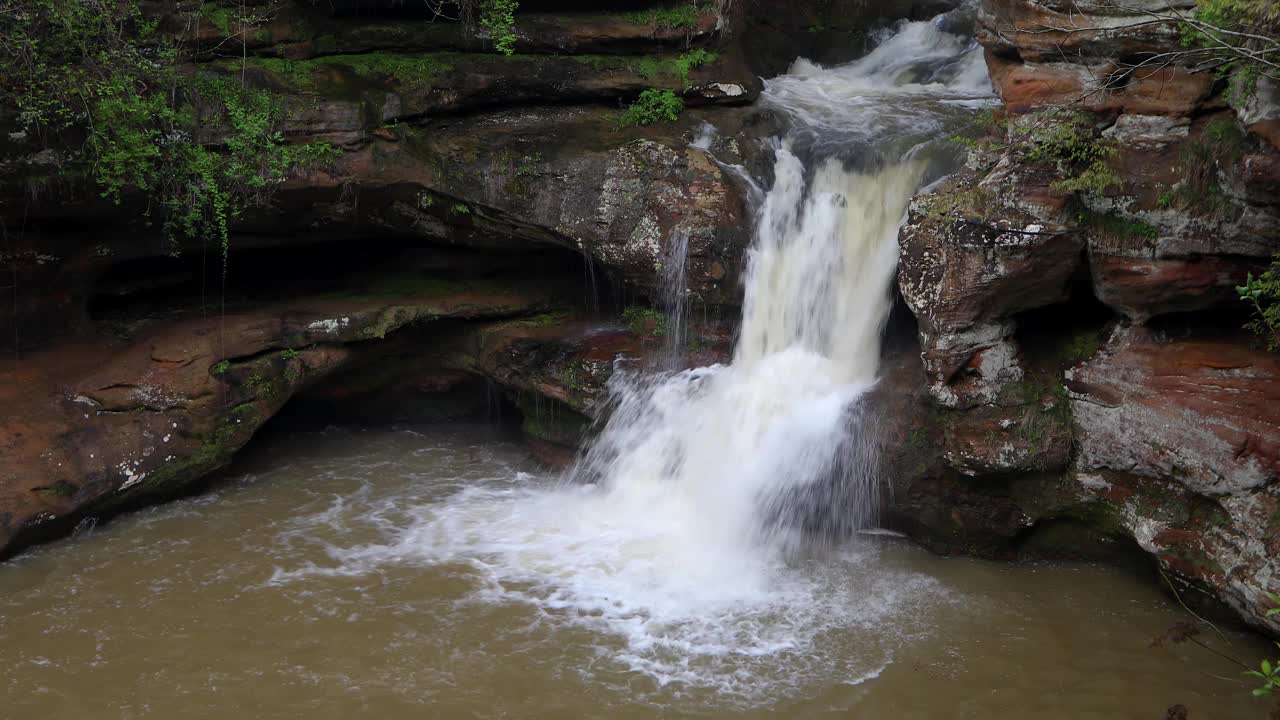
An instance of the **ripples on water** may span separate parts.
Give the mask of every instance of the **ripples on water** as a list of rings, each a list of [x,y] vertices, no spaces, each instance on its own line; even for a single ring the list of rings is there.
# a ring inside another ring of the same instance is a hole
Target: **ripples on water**
[[[143,717],[244,714],[255,717],[421,717],[425,705],[435,717],[628,717],[742,712],[880,717],[1131,717],[1129,709],[1153,718],[1172,701],[1221,708],[1246,695],[1144,648],[1147,638],[1177,616],[1148,589],[1098,569],[1012,569],[932,558],[905,545],[847,533],[873,523],[880,483],[872,457],[855,451],[875,420],[856,413],[858,398],[876,378],[880,334],[890,305],[898,227],[912,193],[957,158],[936,146],[941,131],[991,99],[980,57],[973,43],[912,22],[861,61],[829,70],[799,61],[792,74],[769,82],[763,102],[790,115],[794,130],[775,144],[774,184],[763,199],[749,268],[741,336],[732,365],[618,378],[612,387],[619,409],[567,482],[537,474],[520,449],[480,429],[306,434],[260,453],[241,481],[201,498],[131,516],[90,542],[65,542],[0,568],[0,634],[10,671],[0,688],[22,716]],[[666,303],[680,327],[684,287],[668,277]],[[840,543],[812,545],[814,527]]]
[[[0,568],[0,634],[7,670],[0,678],[0,717],[104,718],[244,717],[265,718],[439,717],[618,718],[684,717],[1109,718],[1157,717],[1172,702],[1184,702],[1204,718],[1244,718],[1255,710],[1244,687],[1212,677],[1236,678],[1235,670],[1192,648],[1149,650],[1147,640],[1183,616],[1152,587],[1118,572],[1087,567],[1024,567],[937,558],[898,541],[864,537],[822,558],[799,558],[742,574],[709,565],[697,547],[672,547],[658,528],[619,527],[593,514],[593,489],[566,490],[528,464],[523,448],[481,427],[390,431],[332,431],[281,437],[258,446],[238,469],[239,477],[203,496],[135,513],[82,537],[37,549]],[[1256,647],[1246,638],[1233,638],[1242,653]]]

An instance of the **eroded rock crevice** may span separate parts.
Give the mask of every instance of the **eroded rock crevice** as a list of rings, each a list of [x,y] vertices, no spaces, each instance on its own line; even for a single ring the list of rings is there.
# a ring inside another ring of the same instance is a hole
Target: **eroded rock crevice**
[[[1172,42],[1160,28],[1118,8],[1068,14],[1058,3],[986,1],[979,14],[979,34],[1003,108],[990,120],[989,142],[978,142],[967,167],[932,194],[917,198],[901,237],[900,288],[916,318],[927,393],[915,392],[914,419],[897,432],[916,452],[898,452],[894,521],[937,548],[1006,556],[1028,553],[1070,557],[1084,549],[1139,548],[1189,595],[1216,598],[1254,626],[1280,632],[1265,594],[1277,590],[1276,508],[1279,368],[1276,356],[1241,328],[1246,318],[1235,287],[1267,266],[1280,248],[1280,212],[1272,169],[1280,153],[1256,116],[1227,107],[1220,82],[1176,64],[1098,89],[1118,59],[1161,50]],[[1068,132],[1084,153],[1096,153],[1107,179],[1086,188],[1073,181],[1082,168],[1053,158],[1045,132]]]

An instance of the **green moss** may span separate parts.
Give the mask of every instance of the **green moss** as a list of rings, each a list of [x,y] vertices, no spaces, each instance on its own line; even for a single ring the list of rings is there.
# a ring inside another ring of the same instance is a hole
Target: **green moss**
[[[1022,414],[1017,427],[1019,437],[1033,450],[1041,449],[1047,441],[1070,430],[1071,412],[1068,392],[1058,377],[1036,377],[1032,376],[1010,386],[1006,392],[1010,392],[1023,407]]]
[[[1089,330],[1076,333],[1070,337],[1060,350],[1059,357],[1066,365],[1073,366],[1096,355],[1101,348],[1104,341],[1104,334],[1102,330]]]
[[[666,317],[656,309],[638,306],[632,306],[625,309],[623,313],[623,320],[633,334],[642,336],[663,337],[668,333]]]
[[[561,368],[558,374],[558,378],[563,386],[571,391],[576,391],[580,389],[579,367],[571,361]]]
[[[509,150],[504,150],[497,155],[496,160],[498,171],[506,176],[505,189],[509,194],[525,198],[532,190],[534,181],[540,174],[539,169],[543,161],[543,156],[538,152],[517,156]]]
[[[229,371],[231,365],[228,360],[222,360],[210,366],[210,373],[213,375],[221,375]]]
[[[1041,117],[1033,127],[1028,140],[1022,144],[1022,154],[1027,161],[1053,163],[1064,177],[1054,183],[1054,187],[1063,191],[1099,195],[1109,188],[1121,184],[1121,179],[1107,162],[1118,152],[1113,142],[1097,139],[1087,117],[1079,114],[1069,114],[1064,117]]]
[[[66,481],[59,481],[52,485],[37,487],[32,489],[32,492],[49,497],[62,498],[72,497],[79,491],[78,487]]]
[[[649,58],[642,58],[638,60],[628,60],[620,56],[610,55],[595,55],[586,54],[582,55],[570,55],[569,59],[589,67],[596,72],[618,71],[630,68],[635,72],[639,64]]]
[[[699,48],[674,56],[648,55],[623,61],[613,56],[575,56],[576,61],[587,65],[598,71],[612,71],[629,70],[645,81],[656,81],[662,79],[670,79],[679,81],[682,87],[689,87],[691,70],[714,62],[719,58],[716,53]]]
[[[304,60],[287,60],[276,58],[249,58],[248,64],[273,74],[284,86],[298,91],[309,92],[319,89],[319,72],[330,69],[345,69],[358,76],[379,83],[394,85],[406,91],[419,93],[429,91],[438,79],[453,68],[450,54],[407,55],[390,53],[368,53],[364,54],[335,55]]]
[[[232,25],[238,18],[235,11],[232,9],[210,4],[202,4],[201,9],[201,16],[205,19],[215,28],[224,35],[230,36],[233,32]]]
[[[630,65],[630,69],[634,72],[641,78],[647,80],[652,80],[658,78],[668,67],[661,58],[654,56],[646,56],[634,61]]]
[[[687,3],[678,5],[651,8],[627,13],[624,17],[631,22],[638,24],[649,25],[658,28],[666,28],[691,30],[696,28],[700,17],[711,10],[711,6],[706,3]]]
[[[256,371],[249,376],[245,383],[246,387],[253,391],[261,397],[268,398],[273,397],[278,393],[277,382],[262,371]]]
[[[981,185],[966,186],[954,184],[942,190],[921,198],[920,203],[921,213],[931,221],[949,223],[959,220],[975,220],[981,223],[988,222],[990,209],[1000,206],[994,191]]]
[[[103,507],[126,503],[130,497],[145,496],[164,496],[172,494],[194,481],[227,464],[235,453],[246,443],[259,426],[260,418],[256,404],[251,402],[237,405],[226,413],[212,432],[203,437],[201,445],[189,455],[176,458],[147,473],[139,483],[122,493],[117,493],[106,502]]]
[[[554,312],[544,313],[529,318],[524,322],[539,327],[554,327],[562,325],[569,319],[569,313],[565,311],[558,311]]]
[[[1219,171],[1229,171],[1243,153],[1247,139],[1233,117],[1221,117],[1210,122],[1199,137],[1184,144],[1180,152],[1181,173],[1184,179],[1168,192],[1167,208],[1175,206],[1209,216],[1222,215],[1231,209],[1233,203],[1221,186],[1219,179]]]
[[[1131,217],[1127,217],[1112,213],[1091,213],[1080,217],[1081,221],[1091,227],[1100,237],[1118,240],[1143,240],[1149,243],[1153,243],[1158,239],[1159,233],[1158,228],[1142,220]]]
[[[591,422],[579,413],[564,404],[529,393],[521,393],[514,399],[522,414],[522,430],[529,436],[549,442],[570,447],[576,445],[586,434]]]

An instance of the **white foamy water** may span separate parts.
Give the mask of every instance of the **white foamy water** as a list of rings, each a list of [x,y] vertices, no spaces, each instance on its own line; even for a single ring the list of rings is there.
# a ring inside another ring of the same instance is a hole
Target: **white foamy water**
[[[330,548],[331,566],[281,569],[273,582],[288,582],[312,574],[367,574],[389,563],[461,564],[470,569],[476,602],[538,607],[543,622],[591,630],[599,635],[600,666],[580,671],[640,671],[661,685],[709,686],[748,702],[782,694],[815,680],[860,683],[891,663],[895,643],[919,604],[944,595],[929,578],[879,567],[871,544],[828,546],[874,521],[880,483],[866,442],[874,421],[860,418],[857,399],[874,383],[896,262],[896,234],[912,195],[925,181],[926,163],[914,160],[849,163],[863,141],[910,148],[940,131],[958,110],[945,102],[984,96],[970,41],[940,33],[927,23],[912,23],[863,60],[828,70],[800,61],[793,74],[769,82],[765,102],[786,112],[795,123],[791,136],[776,141],[773,185],[758,212],[756,240],[750,256],[740,339],[731,365],[614,378],[615,410],[599,438],[562,484],[528,488],[517,482],[479,484],[438,502],[384,508],[365,519],[374,539]],[[882,627],[877,644],[835,652],[845,628]],[[667,303],[682,328],[683,284],[667,277]]]

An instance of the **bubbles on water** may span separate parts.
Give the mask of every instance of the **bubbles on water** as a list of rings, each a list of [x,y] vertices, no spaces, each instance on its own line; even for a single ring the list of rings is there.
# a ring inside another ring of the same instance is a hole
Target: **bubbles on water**
[[[925,179],[926,163],[896,159],[886,148],[906,148],[936,135],[951,115],[969,111],[939,102],[981,100],[991,91],[976,74],[971,43],[926,23],[911,23],[857,63],[826,69],[800,60],[789,76],[769,81],[765,99],[793,117],[792,135],[776,145],[773,187],[765,194],[748,267],[741,333],[732,366],[617,374],[610,383],[613,410],[602,433],[562,484],[491,479],[462,487],[446,498],[354,499],[364,508],[355,512],[339,501],[309,518],[331,563],[277,570],[271,583],[292,583],[314,576],[371,575],[397,565],[457,568],[469,580],[468,603],[531,609],[534,624],[555,629],[546,642],[586,630],[597,652],[582,672],[604,683],[619,672],[627,685],[640,673],[657,694],[712,687],[726,700],[749,704],[799,692],[810,685],[863,681],[886,667],[919,605],[938,595],[934,580],[885,567],[877,561],[875,540],[849,537],[874,522],[880,480],[871,448],[875,427],[858,412],[858,401],[875,380],[897,256],[896,234],[912,195]],[[672,234],[664,269],[662,299],[677,333],[671,352],[677,354],[685,310],[684,261],[688,237]],[[704,131],[693,146],[709,148],[712,137]],[[849,162],[859,152],[873,161]]]
[[[682,517],[681,511],[620,507],[618,497],[602,486],[513,487],[501,482],[465,488],[444,501],[410,504],[401,496],[333,506],[298,522],[299,532],[345,522],[352,537],[373,524],[381,533],[376,542],[328,545],[332,566],[311,565],[275,574],[274,584],[305,583],[309,577],[376,575],[393,566],[455,566],[470,582],[464,604],[533,608],[541,643],[554,645],[562,637],[583,631],[596,639],[595,662],[577,669],[591,682],[627,684],[633,696],[635,675],[650,678],[654,703],[695,689],[716,691],[720,702],[749,705],[795,694],[815,685],[857,681],[875,675],[891,661],[893,650],[911,634],[909,618],[939,595],[936,580],[904,570],[885,571],[873,541],[855,543],[834,554],[764,561],[741,549],[730,555],[698,545],[697,526],[661,522]],[[408,520],[397,526],[383,523],[390,506],[399,506]]]

